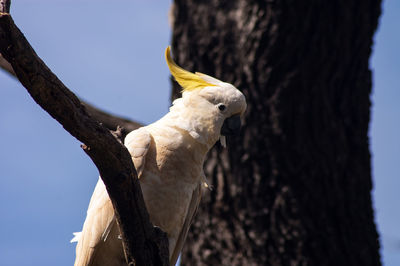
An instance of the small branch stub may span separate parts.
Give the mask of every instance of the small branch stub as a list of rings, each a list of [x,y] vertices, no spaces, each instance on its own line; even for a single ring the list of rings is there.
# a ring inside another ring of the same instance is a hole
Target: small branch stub
[[[85,152],[90,151],[90,147],[89,147],[86,145],[84,144],[79,145],[81,146],[81,147]]]
[[[117,130],[111,130],[111,132],[116,139],[122,144],[123,144],[124,136],[123,131],[124,131],[126,130],[122,127],[118,125],[116,129]]]

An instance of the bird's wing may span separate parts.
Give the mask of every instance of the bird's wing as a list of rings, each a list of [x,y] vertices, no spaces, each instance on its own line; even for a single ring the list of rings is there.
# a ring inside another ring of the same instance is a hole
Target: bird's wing
[[[119,235],[119,230],[116,223],[113,206],[110,200],[103,181],[99,179],[90,201],[86,219],[81,233],[78,233],[74,239],[78,240],[76,251],[76,258],[75,265],[89,265],[103,263],[104,258],[108,256],[111,259],[115,254],[103,254],[106,252],[122,252],[122,247],[118,248],[121,244],[116,235]],[[139,177],[142,175],[145,162],[145,158],[151,142],[151,137],[148,131],[144,128],[140,128],[128,134],[125,140],[125,144],[130,153]],[[112,238],[108,242],[108,238]],[[112,235],[109,236],[110,231]],[[120,254],[116,254],[118,257]],[[103,260],[100,262],[97,260]]]
[[[76,256],[75,265],[90,265],[92,262],[96,252],[96,248],[100,242],[106,240],[109,232],[115,222],[114,211],[103,182],[100,178],[99,178],[91,199],[82,231],[78,237],[78,243],[76,249]]]
[[[146,130],[147,129],[143,127],[129,133],[126,137],[124,143],[130,153],[135,167],[139,178],[141,177],[145,164],[145,159],[151,143],[151,137],[150,133]]]
[[[194,189],[185,220],[174,249],[170,258],[170,265],[175,265],[176,262],[181,251],[191,224],[196,213],[201,199],[202,188],[202,184],[200,182],[197,187]]]

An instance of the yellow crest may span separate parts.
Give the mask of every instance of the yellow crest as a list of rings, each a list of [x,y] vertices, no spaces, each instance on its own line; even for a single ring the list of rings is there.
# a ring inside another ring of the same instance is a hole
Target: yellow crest
[[[207,86],[217,86],[215,85],[207,82],[203,79],[202,79],[200,75],[192,73],[178,66],[173,60],[171,56],[170,50],[170,46],[169,45],[166,49],[165,54],[166,60],[170,71],[173,76],[183,89],[182,92],[187,91],[192,91],[197,89],[201,89]]]

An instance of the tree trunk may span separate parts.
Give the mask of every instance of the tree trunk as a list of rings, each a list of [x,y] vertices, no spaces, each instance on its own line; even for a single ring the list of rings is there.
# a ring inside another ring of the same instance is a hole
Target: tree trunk
[[[176,0],[173,9],[173,53],[178,63],[186,69],[206,73],[233,84],[246,94],[248,106],[241,135],[228,140],[228,149],[224,150],[218,145],[210,153],[205,166],[206,174],[214,189],[205,193],[201,207],[189,234],[182,256],[182,265],[189,265],[380,265],[379,242],[374,220],[371,198],[372,189],[368,130],[370,111],[371,74],[368,65],[373,36],[380,12],[380,0],[284,1],[212,0],[208,1]],[[175,83],[173,96],[178,94],[179,90]]]

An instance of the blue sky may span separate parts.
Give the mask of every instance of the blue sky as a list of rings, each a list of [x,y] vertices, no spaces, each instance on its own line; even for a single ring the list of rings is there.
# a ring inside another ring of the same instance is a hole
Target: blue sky
[[[391,266],[400,265],[400,214],[399,209],[400,195],[399,191],[400,185],[400,143],[399,139],[400,133],[400,88],[399,84],[400,72],[400,36],[399,32],[400,22],[399,11],[400,13],[400,1],[392,0],[386,0],[383,5],[383,14],[380,19],[379,29],[375,36],[375,42],[373,55],[370,61],[373,74],[372,117],[370,127],[370,131],[374,188],[373,194],[376,219],[381,236],[381,243],[383,247],[383,260],[387,266]]]
[[[151,123],[168,111],[170,93],[169,76],[163,53],[170,40],[170,32],[167,16],[170,1],[142,0],[121,0],[112,5],[103,0],[85,0],[79,1],[61,0],[13,0],[11,11],[15,21],[39,55],[67,86],[82,98],[108,111],[126,116],[144,123]],[[98,177],[96,168],[80,147],[80,143],[71,136],[33,101],[23,87],[15,79],[0,71],[0,172],[0,211],[2,218],[0,222],[0,245],[1,265],[73,265],[75,246],[69,243],[73,232],[81,229],[89,199]],[[389,0],[384,2],[384,13],[380,21],[380,27],[375,37],[374,53],[371,62],[374,78],[372,121],[370,126],[371,148],[373,161],[374,189],[373,194],[378,226],[382,238],[384,263],[388,266],[400,265],[400,218],[398,204],[400,196],[397,192],[400,185],[400,146],[399,142],[400,92],[397,80],[400,74],[400,37],[398,33],[400,1]]]

